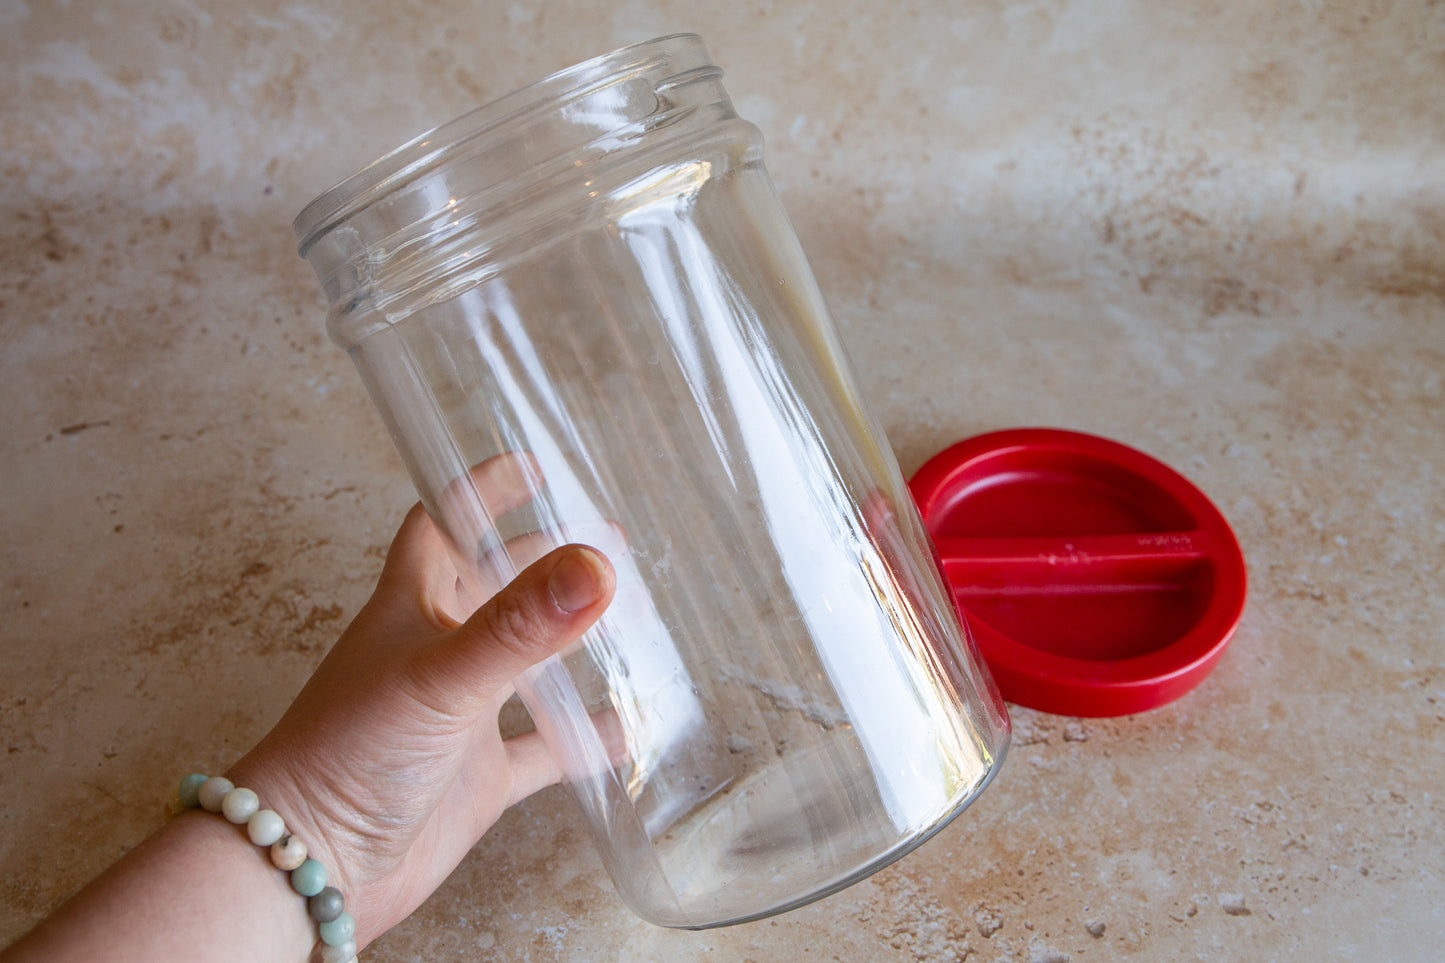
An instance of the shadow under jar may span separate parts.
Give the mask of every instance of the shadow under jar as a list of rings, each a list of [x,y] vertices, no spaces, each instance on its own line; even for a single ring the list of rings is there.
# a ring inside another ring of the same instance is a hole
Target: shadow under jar
[[[666,926],[698,928],[751,920],[798,906],[852,884],[919,845],[975,799],[999,766],[1009,733],[1006,712],[941,583],[926,535],[885,438],[865,409],[819,292],[764,167],[760,131],[737,116],[699,38],[685,34],[637,44],[567,69],[415,139],[313,201],[295,222],[301,248],[330,297],[329,332],[351,355],[424,501],[465,571],[464,607],[475,607],[532,560],[567,542],[591,543],[610,556],[619,578],[616,600],[583,642],[518,679],[517,689],[561,767],[618,890],[640,916]]]

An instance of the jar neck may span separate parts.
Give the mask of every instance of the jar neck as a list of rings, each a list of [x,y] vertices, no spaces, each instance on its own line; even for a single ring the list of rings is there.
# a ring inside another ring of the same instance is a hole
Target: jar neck
[[[312,264],[335,309],[370,295],[393,296],[418,283],[442,261],[455,268],[455,259],[480,253],[479,240],[525,211],[535,215],[537,206],[579,205],[598,195],[597,182],[662,140],[668,142],[737,116],[699,37],[675,35],[630,46],[566,69],[412,140],[316,198],[294,221],[300,254]]]

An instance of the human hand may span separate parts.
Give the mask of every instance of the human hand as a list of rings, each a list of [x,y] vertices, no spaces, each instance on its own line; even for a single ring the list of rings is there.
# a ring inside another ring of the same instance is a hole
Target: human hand
[[[576,545],[559,548],[536,561],[462,623],[458,621],[458,592],[465,582],[448,553],[444,537],[420,506],[412,510],[395,538],[375,592],[272,732],[230,770],[235,783],[253,788],[328,869],[356,921],[356,943],[362,947],[411,913],[448,875],[505,808],[561,777],[535,732],[503,741],[496,718],[517,674],[577,640],[601,615],[615,591],[615,576],[606,558],[593,549]],[[474,481],[483,486],[519,476],[502,463],[474,472]],[[502,491],[501,500],[525,501],[525,496]]]

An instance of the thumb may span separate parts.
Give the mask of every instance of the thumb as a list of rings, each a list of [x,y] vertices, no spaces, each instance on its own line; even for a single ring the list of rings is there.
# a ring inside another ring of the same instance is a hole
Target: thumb
[[[615,587],[615,576],[609,561],[597,550],[580,544],[558,548],[529,566],[461,625],[413,656],[413,676],[422,699],[433,708],[449,715],[474,716],[522,671],[571,644],[596,622],[610,601]]]

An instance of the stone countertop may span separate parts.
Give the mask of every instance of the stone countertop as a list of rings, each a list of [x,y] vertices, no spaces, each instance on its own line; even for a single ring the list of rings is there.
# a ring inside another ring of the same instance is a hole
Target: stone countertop
[[[1306,3],[1236,0],[793,4],[573,3],[339,3],[0,1],[0,644],[0,944],[17,935],[159,823],[160,802],[178,771],[225,767],[273,722],[368,591],[412,489],[345,355],[324,339],[319,287],[295,253],[288,221],[313,194],[413,134],[565,65],[630,41],[688,28],[704,35],[742,113],[765,129],[772,173],[906,473],[957,438],[1014,425],[1056,425],[1107,435],[1155,455],[1197,481],[1235,525],[1250,569],[1252,595],[1236,638],[1213,676],[1176,704],[1136,717],[1083,721],[1017,709],[1015,745],[999,778],[972,809],[914,855],[834,897],[779,918],[718,931],[682,933],[642,924],[619,903],[562,790],[549,790],[511,811],[429,903],[365,954],[369,960],[781,960],[1438,959],[1445,932],[1445,104],[1445,7],[1438,2]]]

